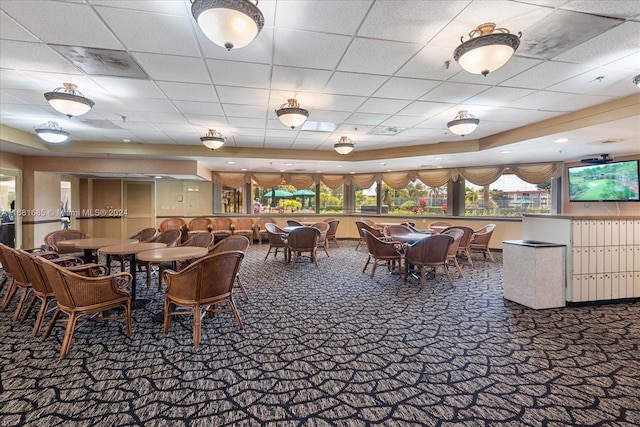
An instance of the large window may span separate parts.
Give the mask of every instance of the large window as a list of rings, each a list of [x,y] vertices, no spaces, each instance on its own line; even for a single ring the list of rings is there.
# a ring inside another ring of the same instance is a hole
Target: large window
[[[425,216],[434,215],[445,215],[447,211],[447,185],[436,187],[430,187],[417,180],[410,182],[402,189],[395,189],[381,181],[381,201],[380,214],[386,214],[407,216],[410,215],[421,215]],[[377,183],[368,189],[364,190],[358,190],[356,193],[356,210],[364,214],[376,214]]]
[[[526,213],[537,214],[546,214],[551,213],[551,182],[547,181],[539,184],[531,184],[524,181],[512,174],[503,174],[499,179],[489,185],[479,186],[468,183],[465,188],[465,216],[507,216],[511,217],[520,216]]]

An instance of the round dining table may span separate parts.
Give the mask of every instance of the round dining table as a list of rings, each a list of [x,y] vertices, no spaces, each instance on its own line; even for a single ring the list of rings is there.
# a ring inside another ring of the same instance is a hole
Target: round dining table
[[[432,234],[428,233],[411,232],[409,233],[391,234],[391,238],[396,241],[403,243],[412,244],[421,239],[427,238]]]
[[[140,252],[167,247],[165,243],[139,242],[135,243],[123,243],[99,248],[99,253],[103,254],[107,256],[107,265],[110,272],[111,262],[111,255],[131,256],[130,273],[132,276],[132,285],[131,289],[132,303],[132,308],[137,308],[144,307],[150,300],[136,298],[136,273],[137,269],[136,266],[137,254]],[[121,268],[124,272],[124,260]]]
[[[59,246],[72,246],[75,248],[84,250],[84,262],[89,263],[93,261],[93,251],[103,247],[115,245],[137,243],[138,240],[129,238],[125,239],[121,238],[101,237],[97,238],[87,238],[63,240],[56,243]]]

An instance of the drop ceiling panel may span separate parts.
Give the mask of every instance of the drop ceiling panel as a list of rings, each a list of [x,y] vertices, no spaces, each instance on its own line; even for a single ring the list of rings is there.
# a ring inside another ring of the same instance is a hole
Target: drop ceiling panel
[[[107,49],[123,49],[122,45],[91,7],[85,4],[62,2],[49,2],[24,0],[22,1],[3,1],[2,8],[5,12],[45,43],[59,44],[76,46],[95,47]],[[50,18],[56,15],[56,19]]]
[[[384,76],[341,72],[336,72],[331,78],[325,90],[325,93],[331,93],[347,95],[366,96],[370,96],[381,87],[381,86],[388,78]]]
[[[274,66],[272,70],[271,85],[271,89],[290,91],[303,91],[319,92],[323,90],[332,74],[330,71],[322,70],[305,69],[292,67]]]
[[[377,125],[388,119],[390,115],[384,114],[358,113],[353,113],[344,123],[348,124],[357,125]]]
[[[591,70],[596,67],[576,64],[570,64],[552,61],[546,61],[502,83],[503,86],[507,86],[536,89],[543,89]]]
[[[340,63],[337,70],[346,71],[379,74],[393,74],[415,55],[420,50],[422,46],[417,44],[403,43],[390,41],[355,38],[344,55]]]
[[[237,117],[258,118],[265,119],[267,114],[267,109],[265,106],[251,105],[227,104],[223,104],[224,114],[229,117]]]
[[[345,1],[341,0],[305,1],[290,1],[278,4],[276,16],[276,23],[278,27],[290,29],[348,35],[354,35],[372,3],[372,0],[353,0]]]
[[[461,67],[453,60],[453,50],[449,48],[445,48],[432,46],[427,46],[422,49],[397,71],[395,75],[402,77],[422,78],[434,80],[448,80],[461,71]]]
[[[601,0],[597,1],[587,0],[571,0],[562,6],[563,9],[572,10],[584,13],[589,13],[606,16],[610,16],[628,19],[639,16],[640,14],[640,3],[635,0]]]
[[[211,85],[201,84],[181,83],[161,81],[155,82],[168,98],[174,100],[196,101],[203,102],[212,102],[219,101]]]
[[[493,87],[465,101],[465,104],[474,105],[497,106],[509,106],[512,102],[535,92],[534,90],[502,87]],[[536,108],[534,105],[528,108]]]
[[[353,112],[368,98],[360,96],[351,96],[332,94],[324,94],[317,97],[316,101],[314,104],[314,109],[321,109],[339,111],[344,111]]]
[[[220,102],[225,103],[230,103],[246,105],[268,105],[268,90],[264,89],[248,88],[224,86],[216,86],[216,89]]]
[[[396,113],[408,105],[412,101],[406,100],[399,100],[379,98],[370,98],[360,106],[357,111],[359,113],[371,113],[392,115]]]
[[[245,62],[251,62],[269,64],[272,62],[273,50],[273,28],[269,27],[263,28],[256,39],[251,43],[241,49],[234,49],[228,52],[226,49],[215,44],[207,38],[197,26],[194,21],[193,26],[198,42],[204,58],[227,60]]]
[[[113,96],[124,99],[132,98],[134,99],[141,98],[166,99],[166,97],[152,81],[146,80],[121,78],[103,77],[93,77],[92,80],[103,88],[105,92]]]
[[[142,53],[133,53],[132,55],[135,59],[152,79],[186,83],[210,83],[210,77],[202,59],[186,57],[165,55]]]
[[[132,51],[167,54],[199,57],[200,53],[196,41],[191,30],[192,26],[189,17],[102,7],[96,7],[97,11],[107,24],[117,35],[128,51]]]
[[[420,98],[421,101],[429,101],[438,102],[436,101],[451,103],[459,103],[491,88],[490,86],[466,84],[462,83],[454,83],[444,82]]]
[[[186,119],[181,115],[177,113],[153,112],[142,112],[141,115],[147,120],[152,123],[154,123],[157,128],[161,129],[161,127],[164,123],[177,124],[182,124],[186,123]]]
[[[348,45],[351,39],[347,36],[283,29],[276,31],[275,40],[276,47],[273,60],[274,65],[278,65],[331,70],[335,68]]]
[[[35,42],[39,41],[35,36],[19,25],[5,13],[1,11],[0,16],[0,32],[2,39],[18,41]]]
[[[395,98],[411,100],[416,100],[422,95],[428,92],[440,84],[440,82],[435,80],[430,80],[410,78],[393,77],[386,82],[372,95],[379,98]]]
[[[400,115],[413,116],[418,116],[422,117],[426,119],[454,106],[450,103],[442,103],[419,101],[415,101],[399,112]]]
[[[173,104],[178,110],[182,115],[197,114],[204,111],[208,114],[212,115],[219,116],[223,115],[223,111],[221,105],[218,103],[202,102],[180,101],[173,101]]]
[[[42,44],[6,40],[2,40],[1,46],[2,50],[0,57],[0,68],[51,73],[64,73],[72,75],[77,75],[81,72],[65,60],[51,48]]]
[[[263,64],[242,63],[233,61],[207,60],[206,62],[214,85],[229,85],[259,88],[268,88],[270,81],[270,66]]]

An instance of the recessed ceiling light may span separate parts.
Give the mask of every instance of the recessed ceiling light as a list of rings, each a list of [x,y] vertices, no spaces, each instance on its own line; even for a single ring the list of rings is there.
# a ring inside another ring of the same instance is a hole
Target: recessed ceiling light
[[[437,168],[443,168],[443,166],[442,165],[438,165],[438,166],[435,167]]]
[[[392,170],[391,169],[387,169],[386,172],[392,172]]]
[[[507,151],[509,150],[505,151],[501,151],[500,154],[507,154],[511,153],[511,151]]]
[[[128,143],[132,141],[129,139],[123,139],[123,142]]]
[[[292,166],[294,164],[290,163],[287,163],[284,165],[288,166]]]
[[[160,179],[163,177],[161,176],[155,176],[155,179]]]
[[[338,168],[342,168],[344,166],[340,165],[335,166]]]
[[[350,174],[355,174],[355,171],[351,171]]]
[[[570,141],[566,138],[560,138],[554,141],[556,143],[562,143]]]
[[[436,157],[433,159],[438,160],[443,160],[443,157]]]
[[[227,164],[234,164],[237,162],[233,161],[227,161]]]
[[[380,161],[379,165],[385,166],[386,164],[387,163],[381,162]]]
[[[241,171],[247,171],[247,169],[246,168],[242,168]]]
[[[278,171],[281,172],[281,173],[286,171],[283,169],[282,169]]]
[[[322,173],[322,171],[321,170],[317,170],[316,173]]]

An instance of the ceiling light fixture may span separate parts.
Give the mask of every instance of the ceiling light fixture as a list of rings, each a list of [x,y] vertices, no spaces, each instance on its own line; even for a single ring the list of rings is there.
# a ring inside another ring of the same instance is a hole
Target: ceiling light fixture
[[[640,74],[639,74],[635,76],[632,81],[634,84],[640,88]]]
[[[285,125],[293,129],[297,126],[302,125],[307,119],[309,114],[308,110],[301,108],[297,100],[293,98],[289,98],[287,103],[283,104],[277,109],[275,111],[280,121]]]
[[[335,144],[334,143],[334,148],[339,154],[344,155],[348,154],[354,149],[355,143],[350,139],[345,136],[341,136],[339,142]]]
[[[200,138],[203,145],[212,150],[215,150],[223,146],[226,140],[227,139],[214,129],[210,129],[206,136]]]
[[[70,118],[74,116],[79,116],[89,112],[94,105],[92,100],[87,98],[80,92],[76,90],[77,86],[71,83],[65,82],[62,87],[57,88],[50,92],[45,93],[44,96],[52,107],[56,110],[66,115]]]
[[[469,33],[470,39],[463,43],[463,37],[460,38],[462,44],[457,47],[454,52],[454,59],[459,63],[462,68],[471,73],[476,74],[481,74],[485,76],[490,72],[497,70],[505,64],[515,52],[519,46],[522,33],[518,33],[518,36],[510,33],[508,29],[504,28],[495,28],[496,24],[492,23],[484,23]]]
[[[248,0],[192,0],[191,12],[202,32],[214,43],[228,50],[242,48],[254,40],[264,26],[264,17],[257,5]]]
[[[479,119],[475,118],[472,114],[470,114],[465,110],[461,110],[455,118],[451,121],[447,123],[447,126],[451,132],[457,135],[464,136],[474,131],[477,127],[479,123]]]
[[[35,132],[37,133],[40,138],[47,142],[52,143],[60,143],[66,141],[70,134],[69,132],[63,131],[60,127],[56,121],[50,121],[42,124],[39,127],[35,128]]]

